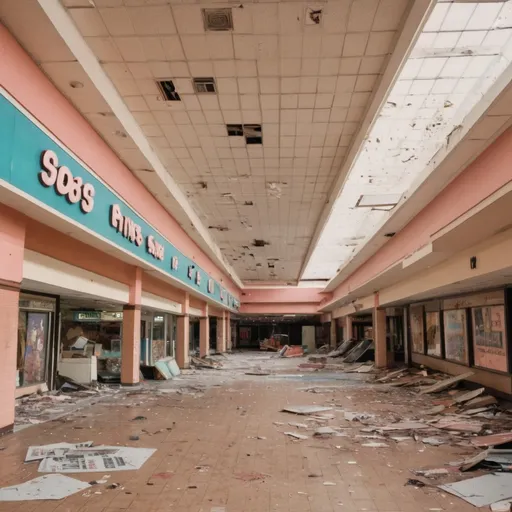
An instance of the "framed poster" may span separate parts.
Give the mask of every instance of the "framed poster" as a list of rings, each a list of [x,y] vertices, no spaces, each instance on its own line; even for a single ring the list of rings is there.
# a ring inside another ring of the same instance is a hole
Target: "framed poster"
[[[467,314],[465,309],[461,309],[457,310],[444,310],[444,328],[445,350],[445,358],[447,359],[469,365],[468,354]]]
[[[433,312],[426,312],[426,330],[427,350],[427,354],[433,356],[440,357],[442,356],[441,341],[441,332],[440,311],[435,311]]]
[[[410,310],[411,341],[412,347],[412,352],[422,354],[424,354],[424,330],[423,307],[421,306],[419,307],[411,307]]]
[[[472,308],[472,314],[474,358],[475,365],[481,367],[504,372],[508,371],[508,358],[506,342],[505,319],[505,309],[503,305],[496,306],[488,306]]]

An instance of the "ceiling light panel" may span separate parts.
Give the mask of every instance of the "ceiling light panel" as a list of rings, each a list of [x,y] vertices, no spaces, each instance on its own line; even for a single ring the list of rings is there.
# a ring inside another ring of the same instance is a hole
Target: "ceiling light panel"
[[[350,172],[303,274],[302,279],[332,279],[338,269],[348,262],[377,228],[393,212],[386,208],[357,208],[360,198],[375,195],[393,195],[396,199],[406,192],[430,160],[446,141],[446,137],[457,127],[510,63],[512,56],[512,1],[504,2],[459,3],[440,2],[435,6],[367,138]],[[346,238],[357,237],[358,243],[346,249]],[[337,266],[332,264],[333,254],[338,254]]]

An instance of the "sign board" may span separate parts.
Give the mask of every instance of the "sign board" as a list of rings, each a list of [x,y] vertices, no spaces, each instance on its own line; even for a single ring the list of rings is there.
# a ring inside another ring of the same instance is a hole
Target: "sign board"
[[[235,310],[239,309],[240,301],[226,291],[219,282],[211,279],[206,271],[182,253],[166,238],[125,202],[120,196],[93,173],[67,149],[55,141],[44,128],[31,119],[22,109],[0,92],[0,185],[6,183],[33,202],[45,205],[49,210],[120,249],[149,264],[208,298]],[[194,268],[193,272],[188,272],[188,268]]]
[[[496,306],[478,307],[471,309],[473,328],[473,339],[474,361],[476,366],[504,372],[508,372],[508,358],[506,340],[505,315],[505,308],[501,305]]]

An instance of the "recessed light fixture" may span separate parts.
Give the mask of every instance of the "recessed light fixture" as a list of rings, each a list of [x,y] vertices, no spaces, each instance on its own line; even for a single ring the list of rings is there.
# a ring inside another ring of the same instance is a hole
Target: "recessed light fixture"
[[[70,82],[69,83],[70,87],[74,89],[80,89],[84,87],[84,85],[82,82],[76,81],[72,81]]]

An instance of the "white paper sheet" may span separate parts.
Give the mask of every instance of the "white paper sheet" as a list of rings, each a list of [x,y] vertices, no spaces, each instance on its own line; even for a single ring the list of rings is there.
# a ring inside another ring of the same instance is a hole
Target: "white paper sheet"
[[[25,462],[29,462],[43,459],[47,457],[61,457],[70,450],[85,447],[91,447],[93,443],[91,440],[87,442],[74,444],[65,442],[46,445],[38,446],[31,446],[29,447],[26,455]]]
[[[38,471],[42,473],[72,473],[91,472],[114,471],[132,470],[139,469],[157,449],[123,447],[107,446],[97,446],[99,447],[86,448],[68,451],[64,456],[58,457],[49,457],[42,460],[39,466]]]
[[[90,487],[88,483],[59,474],[52,474],[39,477],[21,484],[0,489],[0,501],[16,501],[39,500],[55,500],[62,499],[75,493]]]

